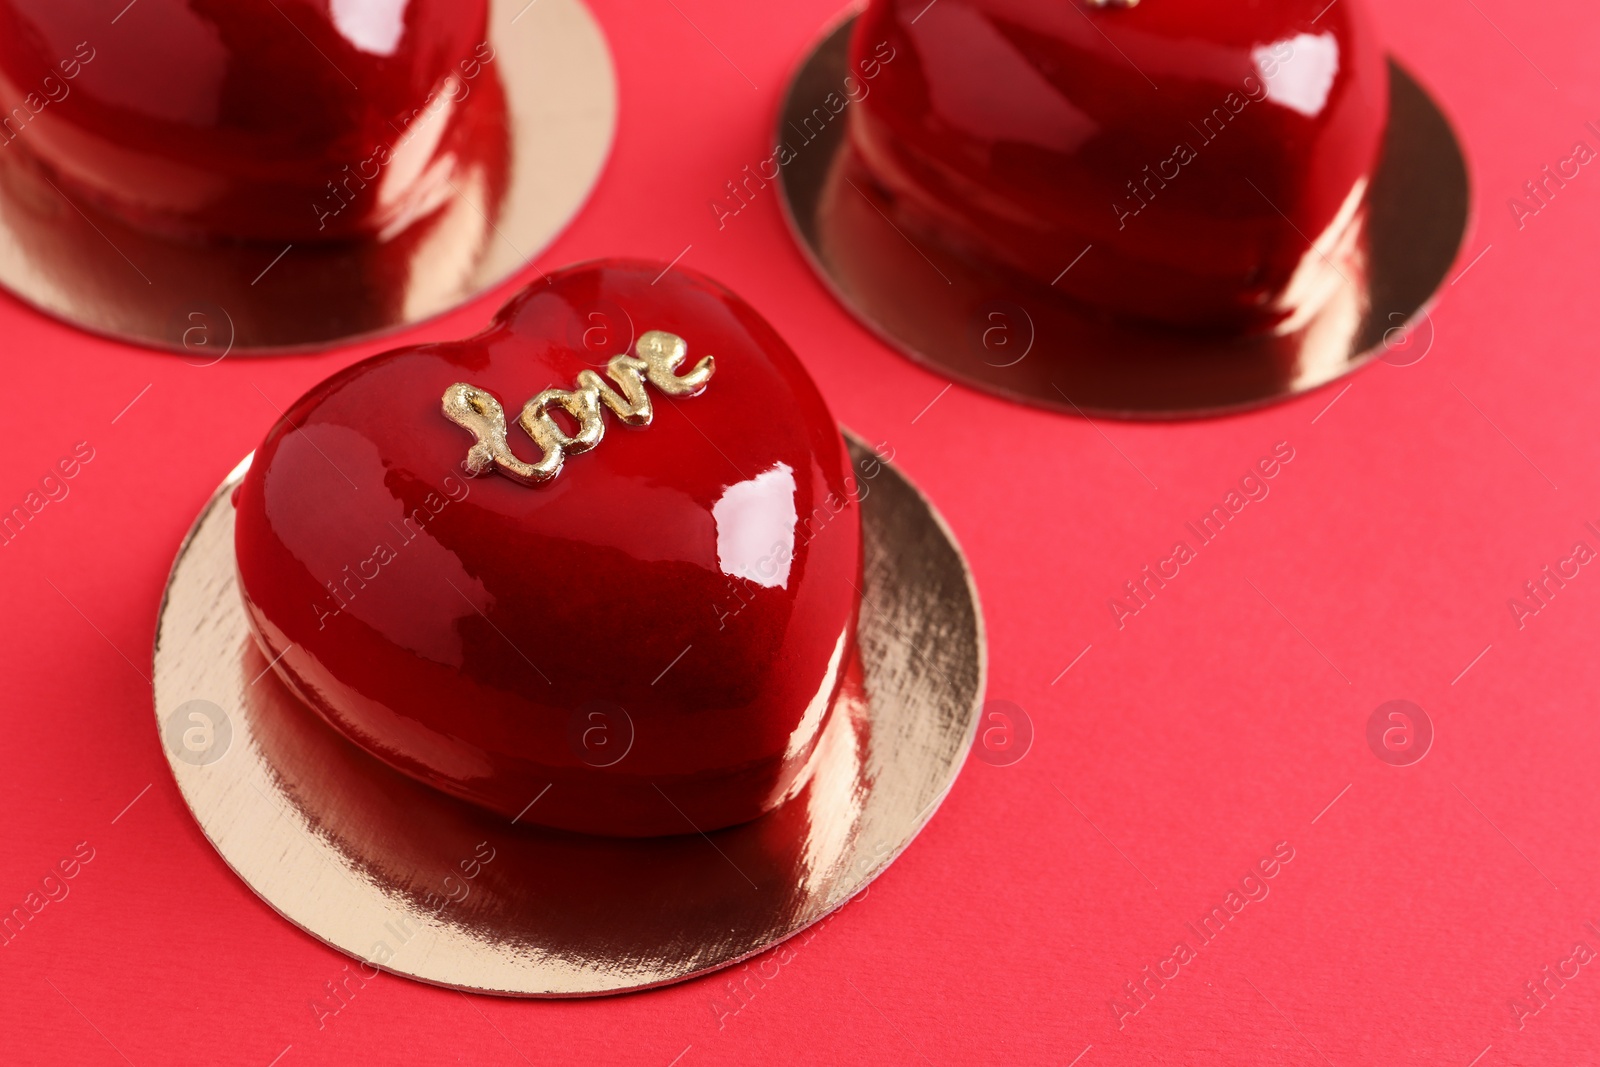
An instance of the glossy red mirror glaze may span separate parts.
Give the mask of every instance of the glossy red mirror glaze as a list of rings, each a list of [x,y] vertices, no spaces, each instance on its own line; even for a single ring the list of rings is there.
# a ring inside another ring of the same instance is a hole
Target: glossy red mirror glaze
[[[1388,71],[1362,0],[1257,0],[1145,0],[1132,7],[1075,0],[872,0],[853,32],[852,66],[879,74],[851,116],[851,141],[861,167],[889,198],[895,221],[915,239],[930,239],[1121,315],[1192,327],[1247,329],[1274,326],[1326,287],[1324,258],[1360,228],[1362,195],[1376,164],[1387,114]]]
[[[262,649],[288,684],[345,735],[393,766],[440,789],[525,821],[607,835],[675,834],[732,825],[768,811],[791,789],[811,752],[853,648],[860,551],[859,516],[844,443],[816,388],[785,343],[751,307],[709,279],[655,264],[610,261],[564,269],[520,293],[478,337],[381,353],[333,376],[296,402],[267,436],[235,498],[238,575]],[[675,333],[688,343],[686,369],[711,354],[716,372],[699,395],[670,399],[651,388],[653,423],[630,429],[606,410],[604,438],[540,487],[494,473],[462,474],[473,436],[441,414],[441,396],[456,381],[492,392],[509,415],[511,449],[530,462],[540,453],[514,421],[524,402],[548,387],[570,388],[582,369],[600,369],[648,329]]]
[[[0,0],[0,151],[23,152],[44,163],[62,186],[152,230],[195,237],[313,241],[372,235],[430,211],[448,191],[446,162],[460,134],[460,117],[481,77],[492,76],[486,0],[141,0],[119,13],[87,0]]]

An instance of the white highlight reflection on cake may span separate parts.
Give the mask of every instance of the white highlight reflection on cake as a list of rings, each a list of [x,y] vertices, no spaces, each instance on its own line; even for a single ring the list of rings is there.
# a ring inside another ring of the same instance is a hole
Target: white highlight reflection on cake
[[[342,36],[358,49],[373,55],[386,56],[393,55],[405,30],[405,15],[409,0],[332,0],[330,7],[331,18]]]
[[[798,518],[795,503],[796,484],[792,468],[780,461],[772,469],[728,487],[712,509],[716,527],[718,564],[725,574],[768,588],[786,587],[793,559],[795,532]]]
[[[1316,117],[1325,106],[1339,68],[1339,45],[1332,34],[1299,34],[1283,42],[1259,47],[1253,50],[1252,55],[1265,84],[1267,97],[1276,103],[1309,117]],[[1266,74],[1275,56],[1287,44],[1290,57],[1277,63],[1270,76]]]

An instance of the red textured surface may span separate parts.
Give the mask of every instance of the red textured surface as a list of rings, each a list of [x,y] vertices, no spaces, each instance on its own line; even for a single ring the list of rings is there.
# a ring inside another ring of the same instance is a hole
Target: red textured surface
[[[0,303],[8,402],[0,430],[0,503],[16,504],[81,440],[94,457],[0,555],[3,588],[0,905],[14,907],[85,840],[94,857],[0,954],[0,1061],[25,1064],[398,1063],[954,1063],[1455,1065],[1583,1064],[1600,1049],[1600,966],[1585,966],[1519,1028],[1508,1003],[1581,942],[1600,951],[1600,802],[1595,801],[1600,576],[1588,565],[1520,628],[1506,602],[1581,541],[1600,549],[1593,413],[1600,389],[1593,353],[1600,173],[1586,166],[1520,227],[1506,201],[1581,141],[1600,148],[1600,73],[1591,52],[1600,14],[1582,6],[1416,0],[1377,6],[1383,32],[1456,120],[1469,149],[1478,215],[1457,280],[1433,312],[1434,346],[1413,366],[1374,365],[1346,383],[1250,416],[1180,425],[1093,424],[1008,405],[943,382],[870,340],[824,293],[785,234],[771,188],[719,228],[710,202],[744,165],[764,161],[782,82],[833,3],[597,2],[621,76],[622,116],[615,155],[589,208],[539,262],[547,267],[604,254],[675,257],[732,285],[785,334],[842,420],[878,443],[938,502],[972,560],[990,628],[990,695],[1025,707],[1036,729],[1032,751],[1012,767],[972,761],[926,832],[864,897],[764,967],[771,979],[721,1019],[728,974],[619,1000],[542,1003],[469,998],[383,975],[320,1023],[310,1006],[347,961],[279,919],[224,867],[186,814],[156,739],[146,673],[157,605],[171,556],[201,503],[292,397],[377,346],[264,363],[230,358],[210,368],[84,336],[9,302]],[[1295,457],[1217,538],[1120,631],[1106,603],[1280,441]],[[1283,840],[1293,861],[1121,1029],[1109,1004]],[[1433,751],[1409,768],[1386,765],[1366,745],[1367,718],[1389,699],[1414,700],[1437,728]],[[458,338],[484,325],[503,292],[411,335]]]

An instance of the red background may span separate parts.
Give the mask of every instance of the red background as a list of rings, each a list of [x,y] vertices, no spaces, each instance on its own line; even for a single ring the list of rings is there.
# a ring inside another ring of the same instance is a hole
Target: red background
[[[873,340],[826,295],[787,236],[771,189],[719,231],[708,203],[745,164],[764,159],[783,82],[835,0],[763,5],[714,0],[594,0],[618,62],[622,108],[615,152],[591,203],[540,266],[616,253],[682,260],[736,287],[792,341],[843,422],[894,449],[897,461],[941,507],[972,561],[990,629],[990,695],[1025,707],[1037,733],[1029,755],[1008,768],[971,760],[932,825],[880,881],[813,936],[737,1013],[717,1018],[726,975],[610,1000],[539,1003],[471,997],[381,975],[320,1026],[309,1004],[347,960],[282,921],[222,865],[187,814],[158,747],[147,675],[157,605],[173,553],[201,503],[295,395],[378,345],[300,359],[227,359],[211,368],[93,338],[0,299],[7,400],[0,422],[0,500],[9,509],[83,439],[96,457],[1,555],[0,905],[9,911],[81,840],[95,857],[0,956],[0,1061],[11,1063],[542,1063],[947,1063],[1576,1064],[1600,1054],[1600,959],[1518,1026],[1508,1002],[1582,941],[1600,951],[1600,806],[1595,791],[1600,568],[1589,565],[1520,630],[1506,602],[1600,523],[1594,348],[1600,172],[1589,166],[1520,230],[1506,200],[1571,149],[1600,115],[1599,14],[1587,5],[1435,0],[1373,5],[1389,40],[1456,121],[1470,155],[1476,216],[1459,268],[1432,314],[1436,341],[1411,367],[1377,364],[1318,394],[1242,417],[1167,425],[1095,424],[1009,405],[921,371]],[[1217,541],[1120,631],[1106,602],[1281,440],[1296,456]],[[1270,889],[1120,1029],[1110,1003],[1281,840],[1296,851]],[[1379,703],[1399,697],[1424,707],[1438,736],[1420,764],[1390,767],[1367,747],[1366,722]],[[455,338],[482,325],[509,287],[409,336]]]

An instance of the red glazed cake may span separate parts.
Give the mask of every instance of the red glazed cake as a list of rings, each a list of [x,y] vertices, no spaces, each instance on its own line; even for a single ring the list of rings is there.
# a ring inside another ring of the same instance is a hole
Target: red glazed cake
[[[653,264],[608,260],[558,271],[516,296],[483,333],[463,341],[398,349],[355,364],[301,397],[266,437],[235,496],[237,573],[262,653],[286,684],[348,738],[399,771],[513,819],[595,834],[637,836],[707,831],[758,817],[796,789],[853,655],[861,554],[858,506],[846,447],[816,388],[782,338],[745,302],[707,278]]]
[[[448,192],[449,158],[459,147],[462,111],[492,71],[485,0],[140,0],[120,12],[86,0],[0,0],[0,152],[20,153],[42,163],[61,187],[150,230],[190,237],[312,241],[371,236],[398,228],[433,209]]]
[[[1338,281],[1336,261],[1360,237],[1367,188],[1377,165],[1387,119],[1388,69],[1363,0],[1260,0],[1250,3],[1210,0],[871,0],[852,34],[853,68],[892,48],[869,94],[851,112],[852,163],[905,233],[1121,317],[1222,332],[1285,328],[1318,305]]]

